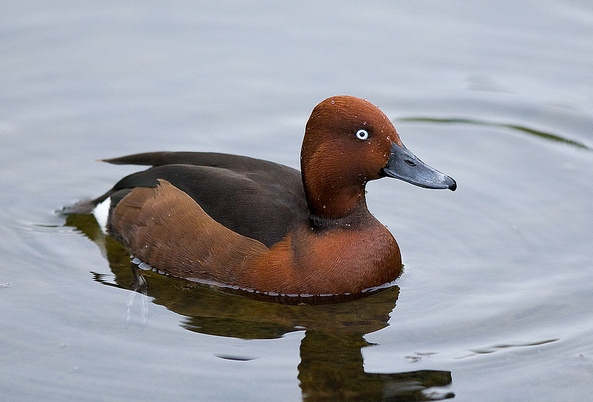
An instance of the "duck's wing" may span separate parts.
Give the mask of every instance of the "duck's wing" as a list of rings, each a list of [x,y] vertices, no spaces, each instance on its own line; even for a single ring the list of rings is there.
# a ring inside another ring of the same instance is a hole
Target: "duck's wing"
[[[284,165],[265,160],[239,155],[209,152],[148,152],[144,153],[132,154],[114,158],[104,159],[102,161],[112,164],[123,165],[128,165],[161,166],[171,164],[186,164],[226,168],[231,170],[245,172],[252,172],[261,171],[276,172],[282,174],[298,172],[296,170]]]
[[[211,217],[189,196],[165,180],[158,180],[158,184],[153,188],[138,187],[132,190],[113,209],[110,223],[117,235],[136,257],[156,268],[178,277],[206,279],[222,283],[244,286],[241,279],[245,277],[249,259],[260,256],[270,250],[259,241],[239,234],[222,225]]]
[[[281,240],[284,236],[295,224],[309,218],[300,172],[285,166],[265,161],[232,155],[204,153],[163,153],[132,155],[115,159],[120,163],[156,164],[157,166],[129,175],[121,180],[109,191],[94,202],[99,202],[111,196],[111,211],[131,189],[138,187],[155,187],[158,179],[166,180],[195,200],[212,218],[226,227],[242,235],[255,239],[269,246]],[[192,164],[165,164],[172,161],[193,162]],[[217,166],[201,165],[208,163]]]

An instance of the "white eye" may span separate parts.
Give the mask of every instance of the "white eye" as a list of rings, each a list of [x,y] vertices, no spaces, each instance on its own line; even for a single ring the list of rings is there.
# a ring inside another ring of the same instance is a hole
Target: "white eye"
[[[361,140],[367,140],[369,137],[369,135],[367,131],[363,129],[359,129],[356,133],[356,137]]]

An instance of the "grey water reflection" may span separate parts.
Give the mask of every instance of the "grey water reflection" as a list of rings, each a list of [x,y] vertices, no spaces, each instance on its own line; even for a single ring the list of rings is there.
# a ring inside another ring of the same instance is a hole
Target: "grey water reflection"
[[[361,298],[332,303],[314,304],[295,304],[280,300],[273,301],[250,297],[230,291],[139,270],[130,261],[128,252],[113,238],[103,235],[92,216],[82,215],[69,215],[66,219],[66,225],[76,228],[100,247],[108,260],[114,278],[113,282],[105,280],[104,276],[96,273],[93,278],[100,283],[140,292],[154,299],[151,301],[185,317],[180,325],[188,330],[204,334],[245,339],[264,339],[277,338],[291,331],[306,330],[300,345],[300,362],[298,366],[298,378],[304,400],[377,400],[406,401],[437,400],[453,398],[455,394],[449,390],[431,389],[435,387],[449,387],[452,382],[451,371],[423,370],[393,373],[368,373],[364,371],[361,349],[370,345],[363,336],[388,326],[389,315],[395,307],[400,288],[395,286]],[[223,355],[219,358],[239,361],[250,360],[252,357]]]

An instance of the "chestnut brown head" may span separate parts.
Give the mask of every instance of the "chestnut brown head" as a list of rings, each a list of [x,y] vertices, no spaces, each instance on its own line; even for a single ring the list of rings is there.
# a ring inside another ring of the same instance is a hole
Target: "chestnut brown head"
[[[381,110],[366,100],[350,96],[336,96],[324,100],[315,107],[307,123],[301,153],[301,166],[305,190],[309,207],[314,215],[330,218],[338,218],[346,216],[359,206],[366,206],[364,196],[364,187],[368,181],[387,176],[394,177],[426,188],[449,188],[454,190],[456,186],[453,179],[427,166],[404,147],[393,124]]]

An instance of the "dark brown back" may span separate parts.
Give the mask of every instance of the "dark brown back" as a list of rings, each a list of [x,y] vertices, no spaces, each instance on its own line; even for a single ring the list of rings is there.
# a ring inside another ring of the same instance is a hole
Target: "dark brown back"
[[[132,189],[138,187],[155,187],[158,179],[166,180],[190,196],[216,221],[242,235],[256,239],[269,246],[281,240],[296,223],[307,220],[309,214],[305,198],[300,172],[287,166],[252,158],[234,155],[196,152],[155,152],[151,153],[129,155],[107,161],[118,164],[132,163],[146,165],[153,164],[158,166],[124,177],[108,192],[96,200],[100,201],[108,196],[113,196],[112,207]]]

